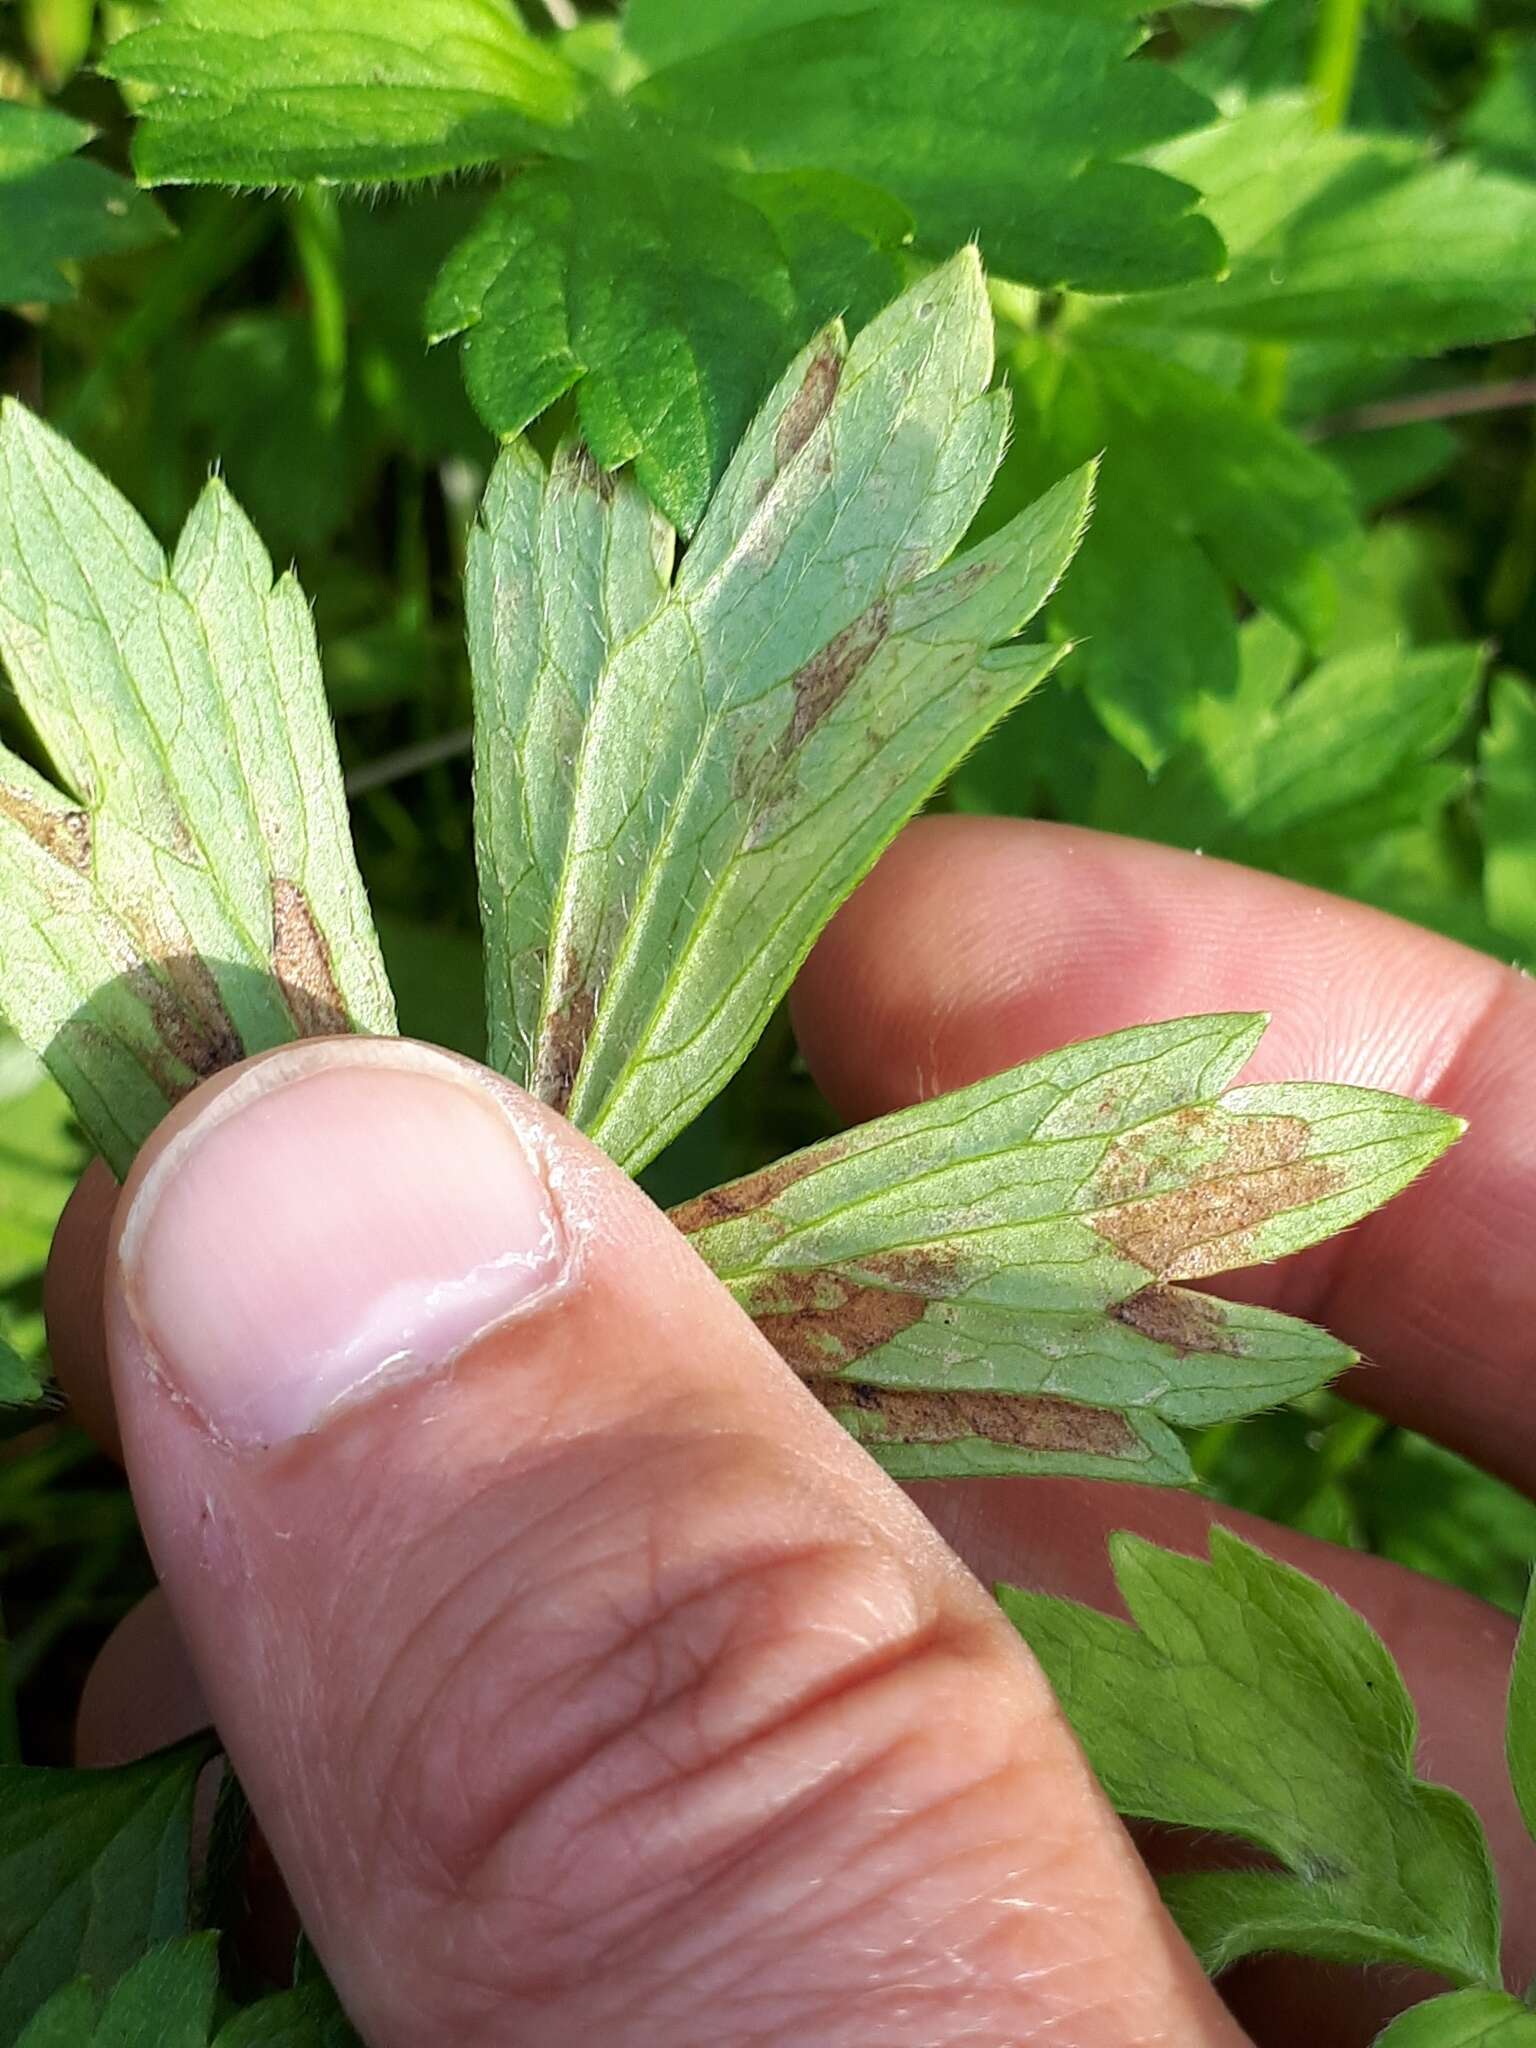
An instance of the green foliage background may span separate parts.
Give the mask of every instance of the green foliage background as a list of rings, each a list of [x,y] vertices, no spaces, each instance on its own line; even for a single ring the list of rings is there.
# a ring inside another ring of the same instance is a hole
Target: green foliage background
[[[1532,0],[1288,0],[1150,11],[1116,0],[899,0],[869,11],[852,0],[631,0],[628,10],[527,0],[523,35],[498,0],[310,0],[255,9],[267,47],[222,0],[0,0],[0,383],[72,438],[170,539],[211,465],[219,465],[279,561],[291,554],[315,606],[361,857],[407,1030],[477,1053],[484,1033],[469,794],[461,583],[468,530],[496,441],[526,425],[545,449],[575,420],[602,462],[623,462],[686,533],[744,422],[788,357],[835,311],[857,326],[908,277],[974,234],[988,265],[1015,422],[1012,449],[980,523],[988,530],[1102,449],[1100,508],[1083,554],[1046,617],[1051,637],[1080,642],[1050,686],[984,743],[940,798],[951,807],[1059,818],[1205,848],[1360,898],[1526,966],[1536,962],[1536,14]],[[1515,1609],[1536,1542],[1536,1509],[1430,1444],[1322,1396],[1198,1439],[1201,1477],[1239,1504],[1444,1576]],[[0,1752],[62,1762],[81,1674],[104,1630],[148,1582],[122,1483],[56,1407],[0,1409],[0,1555],[9,1635]],[[40,1273],[53,1220],[85,1156],[60,1096],[13,1043],[0,1041],[0,1397],[19,1401],[44,1380]],[[670,1201],[808,1142],[831,1127],[779,1019],[737,1080],[648,1176]],[[283,126],[282,35],[294,25],[338,32],[320,103]],[[433,38],[471,16],[513,24],[473,78]],[[343,30],[362,19],[393,67],[389,101],[360,92]],[[0,738],[27,745],[3,699]]]

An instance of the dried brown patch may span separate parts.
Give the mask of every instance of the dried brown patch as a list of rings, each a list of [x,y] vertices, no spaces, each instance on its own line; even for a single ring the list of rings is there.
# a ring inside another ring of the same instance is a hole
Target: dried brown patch
[[[1241,1355],[1239,1342],[1224,1320],[1221,1305],[1208,1297],[1155,1283],[1108,1310],[1113,1319],[1183,1356],[1198,1354]]]
[[[843,1272],[828,1270],[773,1275],[773,1299],[784,1306],[753,1316],[758,1328],[791,1367],[806,1376],[852,1362],[884,1346],[923,1318],[931,1302],[928,1294],[863,1282]]]
[[[1117,1456],[1136,1449],[1137,1438],[1124,1417],[1115,1411],[1082,1406],[1048,1396],[1011,1396],[987,1391],[924,1391],[876,1386],[819,1376],[808,1381],[811,1391],[832,1411],[854,1409],[876,1421],[875,1441],[909,1444],[942,1444],[973,1437],[1040,1451]]]
[[[886,639],[890,623],[888,603],[880,599],[827,643],[793,678],[794,710],[782,743],[783,752],[794,752],[834,708]]]
[[[1097,1233],[1159,1280],[1189,1278],[1241,1264],[1258,1229],[1273,1217],[1323,1198],[1344,1185],[1344,1171],[1323,1161],[1300,1157],[1310,1133],[1304,1120],[1279,1116],[1235,1118],[1221,1156],[1191,1185],[1158,1195],[1124,1200],[1089,1219]]]
[[[782,470],[801,449],[829,410],[839,387],[843,370],[843,358],[832,349],[823,349],[811,360],[799,389],[781,416],[775,437],[774,454],[775,469]]]
[[[330,950],[302,890],[289,879],[278,877],[272,881],[273,965],[285,1001],[300,1037],[348,1032],[351,1023],[334,971]]]
[[[706,1191],[669,1211],[669,1219],[686,1236],[768,1206],[787,1188],[843,1156],[847,1148],[841,1141],[833,1140],[802,1155],[780,1161],[771,1166],[727,1184]]]
[[[615,495],[617,477],[599,466],[584,443],[578,442],[566,453],[566,467],[579,484],[595,493],[604,504],[610,503]]]
[[[850,1363],[879,1349],[919,1321],[933,1302],[953,1293],[962,1276],[954,1255],[919,1249],[878,1254],[858,1260],[858,1272],[832,1267],[766,1274],[760,1281],[762,1308],[747,1303],[756,1325],[795,1370],[811,1375]]]
[[[64,865],[80,873],[90,872],[92,837],[90,820],[86,812],[76,809],[61,812],[38,802],[20,791],[0,786],[0,811],[23,829],[41,849]]]
[[[531,1092],[562,1115],[568,1107],[575,1082],[595,1020],[597,1002],[593,991],[585,985],[575,956],[567,949],[562,962],[561,990],[543,1024]]]
[[[243,1059],[247,1050],[225,1007],[216,981],[207,963],[194,953],[179,953],[141,961],[124,976],[128,986],[150,1012],[158,1041],[177,1066],[155,1066],[156,1080],[169,1099],[175,1099],[192,1085],[181,1077],[186,1071],[199,1080]]]
[[[1094,1193],[1103,1202],[1116,1203],[1141,1197],[1158,1180],[1167,1177],[1171,1153],[1181,1144],[1199,1143],[1203,1137],[1233,1121],[1217,1105],[1188,1105],[1122,1135],[1110,1145],[1094,1178]],[[1304,1143],[1305,1125],[1300,1127]]]

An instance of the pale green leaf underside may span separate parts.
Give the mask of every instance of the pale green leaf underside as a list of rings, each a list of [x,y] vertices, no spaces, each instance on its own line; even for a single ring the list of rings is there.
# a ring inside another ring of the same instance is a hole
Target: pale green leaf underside
[[[1110,1539],[1116,1577],[1135,1626],[1053,1597],[1003,1587],[998,1597],[1043,1664],[1111,1800],[1125,1814],[1238,1837],[1277,1858],[1286,1869],[1223,1871],[1165,1878],[1164,1895],[1209,1972],[1218,1972],[1247,1954],[1277,1949],[1344,1962],[1390,1961],[1426,1967],[1463,1986],[1499,1983],[1499,1902],[1481,1825],[1459,1795],[1414,1776],[1414,1708],[1390,1655],[1362,1618],[1319,1584],[1258,1552],[1219,1526],[1212,1529],[1209,1565],[1122,1534]]]
[[[75,154],[91,139],[91,129],[51,110],[23,107],[0,99],[0,305],[64,301],[74,294],[66,266],[80,258],[136,248],[168,232],[168,225],[155,206],[107,168]]]
[[[64,1085],[93,1144],[119,1173],[169,1105],[203,1074],[240,1056],[313,1031],[393,1029],[393,1007],[355,864],[308,606],[292,577],[278,578],[252,527],[217,480],[199,498],[170,564],[132,508],[76,453],[17,404],[0,413],[0,654],[20,702],[56,767],[58,788],[0,749],[0,998],[14,1027]]]
[[[112,45],[101,65],[110,75],[148,94],[134,146],[134,165],[143,183],[280,183],[418,178],[496,161],[526,146],[544,125],[568,122],[580,98],[576,77],[553,49],[531,37],[504,0],[318,0],[165,0],[151,21]]]
[[[907,1477],[959,1471],[1057,1471],[1181,1484],[1191,1474],[1174,1426],[1204,1426],[1309,1391],[1354,1358],[1328,1335],[1280,1314],[1191,1292],[1181,1283],[1276,1258],[1332,1235],[1397,1192],[1441,1152],[1460,1126],[1442,1112],[1371,1091],[1318,1084],[1226,1088],[1256,1046],[1265,1020],[1242,1014],[1177,1020],[1095,1039],[862,1127],[685,1205],[673,1219],[783,1355],[888,1467]]]
[[[548,477],[527,447],[514,444],[499,462],[470,551],[467,604],[476,700],[477,839],[487,940],[491,1058],[636,1171],[700,1110],[737,1068],[827,917],[956,760],[1051,669],[1059,649],[1002,646],[1043,604],[1071,559],[1087,517],[1092,472],[1072,476],[983,545],[950,563],[995,471],[1006,426],[1005,400],[989,391],[992,327],[978,262],[969,250],[915,286],[846,346],[830,329],[792,365],[738,447],[674,583],[670,538],[628,479],[602,479],[578,451],[566,450]]]
[[[1505,1991],[1467,1990],[1426,2001],[1401,2014],[1378,2038],[1373,2048],[1536,2048],[1536,2012]]]

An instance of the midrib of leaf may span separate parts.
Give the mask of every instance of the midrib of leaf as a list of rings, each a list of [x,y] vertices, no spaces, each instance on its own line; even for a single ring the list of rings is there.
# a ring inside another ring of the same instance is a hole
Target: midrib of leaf
[[[736,713],[773,694],[784,679],[775,677],[752,699],[733,700],[725,707],[712,707],[705,692],[705,718],[665,829],[646,864],[637,896],[596,1009],[588,1046],[596,1044],[606,1014],[622,995],[628,966],[646,944],[650,914],[662,882],[671,865],[674,846],[708,762],[711,743],[725,711]],[[684,618],[698,655],[701,677],[708,672],[694,623],[695,606],[702,609],[770,515],[796,465],[808,460],[818,441],[814,433],[779,474],[739,541],[684,606]],[[709,930],[709,915],[731,878],[728,860],[711,883],[703,901],[694,911],[690,928],[649,1010],[650,1019],[664,1015],[677,989],[688,981],[694,952]],[[629,1077],[648,1061],[641,1039],[604,1087],[604,1103],[618,1099]],[[865,764],[850,758],[848,775],[801,823],[818,814],[861,773]],[[814,890],[814,881],[782,913],[767,935],[775,939],[790,921],[795,906]],[[912,532],[917,514],[915,508],[893,553],[893,568]],[[843,382],[849,392],[879,364],[876,356],[864,370]],[[829,550],[847,507],[839,507],[828,535]],[[814,878],[817,883],[841,850],[833,847]],[[912,715],[891,733],[905,730],[918,718],[921,707],[913,706]],[[943,769],[920,798],[924,802],[945,775]],[[872,849],[863,872],[872,867],[882,848]],[[654,1126],[639,1147],[643,1154],[653,1139]],[[755,645],[760,649],[771,628],[766,624]],[[881,589],[886,598],[897,585],[888,579]],[[580,1096],[579,1074],[573,1094],[573,1111]],[[813,351],[826,341],[825,333],[810,344]],[[771,1000],[760,1007],[759,1022],[771,1007]],[[602,1113],[593,1122],[593,1133],[601,1131]],[[802,959],[814,941],[814,934],[802,951]],[[793,588],[785,601],[793,603]]]
[[[151,715],[130,663],[119,657],[113,628],[85,561],[71,548],[54,508],[54,497],[27,436],[25,456],[40,492],[45,498],[60,547],[70,555],[93,604],[93,621],[113,650],[113,662],[125,684],[162,772],[163,783],[200,855],[202,869],[253,962],[264,962],[265,945],[256,938],[230,892],[222,886],[219,863],[211,857],[208,843],[179,797],[180,781],[156,720]],[[177,602],[194,628],[206,662],[206,675],[213,675],[212,654],[198,613],[172,580],[168,559],[163,576],[145,582],[154,593],[154,629],[179,687],[184,687],[185,674],[170,636],[165,632],[165,602]],[[247,816],[258,838],[265,838],[249,801],[249,791],[227,704],[221,691],[198,689],[196,697],[206,710],[210,697],[217,705],[217,714],[233,761],[240,770],[238,778]],[[94,788],[89,801],[75,788],[66,791],[93,820],[107,811],[106,790]],[[119,553],[127,553],[87,499],[83,501],[87,517],[95,521]],[[53,606],[36,583],[32,584],[45,614]],[[172,849],[154,846],[155,855],[174,860],[180,859]],[[93,833],[91,873],[96,874],[98,853]],[[49,939],[49,947],[56,960],[60,957]],[[145,963],[157,967],[152,958]]]
[[[788,1223],[767,1254],[742,1264],[710,1262],[712,1270],[725,1283],[793,1262],[782,1257],[798,1240],[824,1230],[829,1224],[867,1209],[877,1209],[890,1198],[887,1186],[877,1186],[799,1223]],[[1087,1219],[1103,1210],[1130,1211],[1145,1203],[1164,1199],[1165,1190],[1134,1197],[1101,1200],[1034,1213],[1019,1221],[945,1227],[940,1234],[946,1244]],[[967,1169],[1027,1152],[1034,1155],[1085,1143],[1081,1136],[1037,1139],[1026,1135],[1015,1142],[964,1154]],[[955,1169],[948,1161],[917,1171],[903,1170],[900,1178],[904,1193],[953,1173]],[[1104,1130],[1106,1144],[1167,1121],[1166,1113]],[[861,1162],[878,1160],[882,1152],[902,1153],[904,1141],[896,1136],[886,1144],[857,1154]],[[1226,1181],[1253,1177],[1252,1171],[1201,1176],[1199,1186],[1213,1189]],[[931,1241],[934,1232],[920,1238],[892,1239],[882,1250],[916,1249]],[[1330,1148],[1329,1159],[1344,1159],[1375,1148],[1369,1140],[1353,1147]],[[1371,1188],[1394,1177],[1389,1167],[1367,1181],[1351,1184],[1363,1199]],[[1216,1230],[1207,1238],[1191,1239],[1190,1250],[1230,1234],[1229,1230]],[[1090,1186],[1098,1165],[1095,1161],[1077,1183],[1077,1193]],[[924,1134],[958,1128],[964,1120],[927,1126]],[[1208,1106],[1223,1107],[1223,1098],[1215,1097]],[[859,1254],[849,1254],[847,1263],[858,1265]],[[1299,1209],[1312,1204],[1305,1200],[1291,1206]]]

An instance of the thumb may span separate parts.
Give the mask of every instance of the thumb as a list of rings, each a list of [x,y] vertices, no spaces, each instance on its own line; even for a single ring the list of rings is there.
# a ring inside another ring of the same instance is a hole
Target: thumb
[[[218,1078],[176,1112],[137,1163],[118,1210],[106,1326],[125,1451],[144,1527],[214,1715],[315,1944],[372,2048],[482,2043],[733,2044],[1009,2044],[1042,2035],[1083,2048],[1169,2040],[1229,2047],[1241,2039],[1181,1945],[1021,1644],[923,1519],[812,1400],[639,1189],[559,1119],[482,1069],[408,1042],[349,1039],[295,1046]]]

